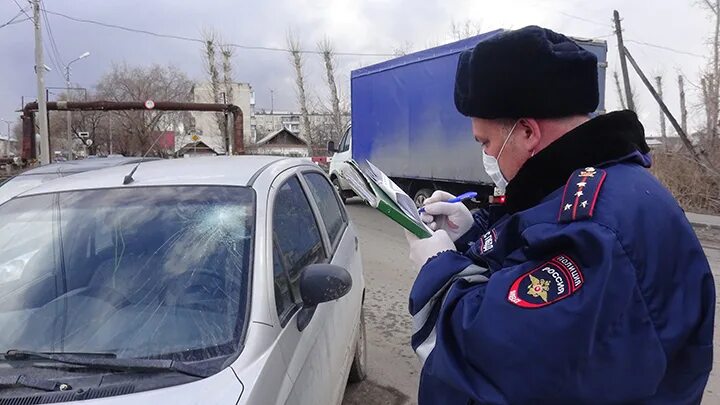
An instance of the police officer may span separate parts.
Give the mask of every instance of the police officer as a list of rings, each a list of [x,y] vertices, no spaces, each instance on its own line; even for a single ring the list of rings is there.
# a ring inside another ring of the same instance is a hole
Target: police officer
[[[423,363],[419,392],[419,404],[530,404],[644,403],[699,404],[711,369],[715,299],[713,278],[703,250],[683,212],[669,192],[649,173],[650,159],[642,125],[632,111],[619,111],[589,119],[598,104],[597,58],[565,36],[543,28],[532,26],[498,35],[459,55],[454,101],[459,112],[471,118],[474,137],[482,146],[483,166],[499,188],[506,188],[506,202],[499,215],[482,211],[474,216],[461,204],[444,202],[453,196],[438,191],[427,201],[423,220],[436,230],[431,238],[419,240],[409,235],[411,258],[420,270],[409,297],[414,324],[412,346]]]

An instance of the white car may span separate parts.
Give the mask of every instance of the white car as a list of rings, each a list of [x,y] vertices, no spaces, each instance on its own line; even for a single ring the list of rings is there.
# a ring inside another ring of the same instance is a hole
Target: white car
[[[364,281],[356,231],[326,175],[314,164],[303,160],[258,156],[197,158],[144,162],[137,167],[121,166],[78,174],[44,183],[0,205],[0,402],[24,404],[86,401],[82,404],[340,404],[347,381],[361,381],[365,376]]]
[[[355,194],[345,179],[340,175],[341,169],[346,162],[352,159],[352,127],[348,126],[339,143],[336,147],[333,141],[328,142],[328,152],[333,153],[329,167],[329,175],[331,180],[342,200],[344,203],[348,198],[352,198]]]

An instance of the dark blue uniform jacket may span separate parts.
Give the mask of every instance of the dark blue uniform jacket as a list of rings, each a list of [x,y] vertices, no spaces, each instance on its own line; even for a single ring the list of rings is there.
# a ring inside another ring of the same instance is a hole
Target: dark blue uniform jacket
[[[646,170],[650,163],[642,126],[632,112],[616,112],[595,118],[562,137],[528,161],[508,186],[505,212],[494,218],[485,211],[475,215],[476,226],[457,242],[459,251],[446,251],[429,260],[420,271],[410,295],[410,313],[417,318],[412,343],[424,361],[419,390],[419,404],[607,404],[612,403],[699,404],[711,369],[715,296],[713,278],[700,243],[674,197]],[[462,271],[475,268],[476,277],[462,277]]]

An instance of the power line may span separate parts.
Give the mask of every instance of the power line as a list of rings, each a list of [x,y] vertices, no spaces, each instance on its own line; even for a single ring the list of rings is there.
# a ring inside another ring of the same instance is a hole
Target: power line
[[[106,23],[99,21],[74,17],[64,14],[48,10],[43,8],[42,11],[46,14],[50,14],[65,18],[76,22],[96,25],[108,28],[115,29],[162,38],[179,40],[204,44],[206,42],[202,39],[178,35],[161,33],[140,29],[132,28],[115,24]],[[664,50],[680,54],[697,57],[704,58],[704,56],[697,54],[651,43],[626,39],[627,42]],[[227,46],[240,49],[278,52],[282,52],[286,53],[291,51],[285,48],[244,45],[232,43],[228,43]],[[575,19],[600,26],[614,28],[609,24],[603,23],[540,5],[536,5],[539,7],[549,9],[567,17]],[[360,56],[383,57],[392,57],[397,55],[389,53],[373,53],[351,52],[336,52],[335,54],[339,56]],[[300,50],[300,53],[321,55],[323,52],[311,50]],[[600,36],[597,38],[609,38],[615,34]]]
[[[47,31],[51,46],[52,53],[53,53],[56,61],[60,63],[61,66],[65,66],[64,62],[57,46],[54,36],[47,14],[43,8],[43,17],[45,26]],[[41,5],[43,4],[41,1]]]
[[[173,39],[204,44],[206,42],[202,39],[170,34],[164,34],[141,29],[137,29],[114,24],[106,23],[94,20],[78,18],[44,9],[42,10],[47,13],[58,16],[77,22],[91,24],[124,31],[148,35],[161,38]],[[240,49],[281,52],[291,52],[287,49],[283,48],[260,46],[254,46],[228,43],[227,46]],[[335,55],[342,56],[366,56],[387,57],[396,56],[390,53],[371,53],[349,52],[335,52]],[[309,54],[316,54],[321,55],[323,52],[310,50],[300,50],[300,53]]]
[[[12,25],[17,24],[28,21],[30,21],[33,19],[25,17],[27,18],[20,19],[22,20],[17,20],[10,23],[7,25]]]
[[[30,20],[29,18],[24,18],[20,20],[15,20],[23,13],[18,13],[17,15],[7,22],[3,24],[0,25],[0,29],[1,28],[11,25],[17,24]]]
[[[23,14],[22,10],[19,12],[7,22],[4,24],[0,26],[0,27],[8,25],[14,22],[19,16]]]
[[[628,42],[655,48],[664,50],[680,54],[701,58],[705,58],[705,56],[694,53],[676,49],[660,45],[644,42],[627,39],[624,41]]]
[[[25,14],[25,15],[28,19],[32,20],[32,17],[26,12],[25,8],[22,7],[17,1],[18,0],[12,0],[17,6],[20,10],[21,13]]]
[[[608,28],[613,28],[612,24],[608,22],[602,22],[575,15],[565,12],[543,4],[539,4],[536,2],[531,5],[532,6],[551,11],[562,15],[569,18]]]
[[[557,10],[553,10],[562,15],[566,16],[566,17],[593,24],[600,26],[607,27],[611,27],[613,26],[608,23],[603,23],[578,16],[574,15],[561,11]]]
[[[705,56],[694,53],[651,43],[627,39],[624,41],[628,42],[664,50],[680,54],[702,58]],[[543,5],[535,3],[534,6],[547,9],[558,13],[569,18],[570,18],[601,26],[606,27],[614,28],[612,25],[589,19],[579,16],[571,14]],[[601,39],[608,38],[615,35],[614,32],[613,34],[606,35],[595,37]]]

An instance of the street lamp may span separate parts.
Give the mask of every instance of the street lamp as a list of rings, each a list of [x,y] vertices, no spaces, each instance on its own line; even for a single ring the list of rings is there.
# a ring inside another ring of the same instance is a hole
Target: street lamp
[[[71,115],[71,111],[68,107],[67,112],[67,148],[68,160],[72,160],[72,150]],[[66,93],[69,102],[70,80],[70,66],[75,62],[85,58],[90,55],[90,52],[86,52],[81,55],[67,64],[65,68],[66,72]]]
[[[10,152],[9,154],[10,136],[10,129],[11,121],[10,121],[0,118],[0,122],[1,121],[7,124],[7,135],[5,149],[5,156],[9,158]]]

